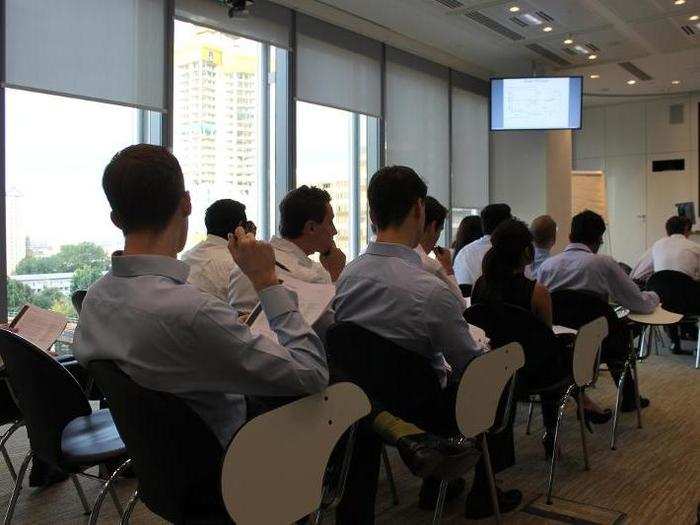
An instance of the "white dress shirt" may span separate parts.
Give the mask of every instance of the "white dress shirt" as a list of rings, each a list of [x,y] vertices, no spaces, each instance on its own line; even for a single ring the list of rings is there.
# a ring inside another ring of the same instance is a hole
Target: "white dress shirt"
[[[237,267],[228,249],[228,241],[218,236],[209,234],[203,241],[181,255],[181,260],[189,266],[190,270],[188,281],[204,292],[214,296],[223,301],[227,301],[228,293],[229,277],[233,268]]]
[[[445,269],[439,261],[429,256],[420,243],[415,249],[420,257],[423,264],[424,269],[436,276],[448,286],[450,290],[459,300],[462,305],[462,311],[467,307],[466,302],[463,297],[461,291],[454,275],[448,275]]]
[[[482,263],[485,255],[491,247],[491,235],[484,235],[484,236],[463,247],[456,256],[453,265],[456,279],[459,284],[467,284],[473,286],[476,281],[482,274]]]
[[[654,265],[652,252],[653,246],[651,247],[641,257],[630,273],[630,278],[636,281],[646,281],[650,278],[654,271]]]
[[[691,241],[681,234],[674,234],[659,240],[652,246],[653,268],[655,272],[666,270],[671,270],[681,272],[696,280],[700,280],[700,245]]]
[[[636,313],[652,313],[659,303],[659,296],[653,292],[642,292],[634,282],[629,278],[612,257],[593,253],[586,245],[578,243],[570,243],[562,253],[551,257],[542,263],[537,274],[537,280],[552,292],[559,290],[583,290],[593,292],[607,301],[612,300]]]
[[[270,241],[274,251],[276,261],[287,269],[275,267],[278,274],[282,280],[286,273],[299,280],[311,283],[328,284],[332,283],[331,277],[321,264],[312,260],[294,243],[286,239],[274,235]],[[239,312],[250,312],[260,300],[249,279],[236,265],[230,273],[227,298],[229,303]]]
[[[173,258],[153,255],[116,256],[112,256],[112,270],[90,287],[84,302],[74,339],[75,357],[83,364],[96,359],[114,360],[121,370],[143,387],[174,394],[186,401],[210,427],[225,448],[233,435],[246,422],[246,406],[244,395],[275,396],[305,395],[321,391],[328,382],[328,371],[323,344],[298,311],[296,295],[280,285],[272,286],[260,292],[260,302],[279,343],[260,335],[253,335],[248,327],[238,321],[236,313],[229,305],[187,283],[188,265]]]

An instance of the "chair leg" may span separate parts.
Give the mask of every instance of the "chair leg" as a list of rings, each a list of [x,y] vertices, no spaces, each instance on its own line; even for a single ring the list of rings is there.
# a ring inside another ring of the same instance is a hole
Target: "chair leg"
[[[635,395],[635,401],[636,407],[638,428],[641,429],[642,427],[641,402],[639,391],[639,378],[637,368],[637,362],[634,357],[631,361],[631,372],[634,379]]]
[[[91,511],[91,508],[87,500],[81,485],[76,475],[70,475],[71,479],[75,487],[84,510],[84,515],[89,515]]]
[[[584,426],[584,416],[583,399],[583,395],[584,389],[579,389],[578,415],[579,423],[582,446],[584,462],[584,466],[585,470],[590,470],[589,460],[587,446],[587,439]]]
[[[437,525],[441,523],[442,516],[443,512],[446,493],[448,482],[447,480],[441,480],[439,488],[439,492],[433,517],[433,525]]]
[[[123,508],[116,492],[113,485],[109,487],[109,493],[115,507],[120,517],[123,516]]]
[[[5,516],[4,525],[10,525],[22,486],[23,480],[29,464],[33,457],[31,449],[26,455],[20,467],[15,485]]]
[[[97,521],[102,504],[107,493],[111,491],[113,483],[118,477],[131,463],[131,459],[127,459],[116,469],[114,471],[106,481],[94,504],[90,514],[89,525],[94,525]],[[116,499],[115,505],[121,516],[121,506]]]
[[[611,433],[611,442],[610,446],[611,450],[616,450],[616,438],[617,428],[623,392],[627,374],[628,372],[628,362],[626,362],[622,371],[618,385],[617,390],[616,404],[614,413],[613,417],[613,421]]]
[[[499,505],[498,496],[495,483],[495,479],[491,463],[488,445],[486,436],[486,432],[482,436],[482,453],[484,460],[491,496],[494,516],[496,523],[500,524],[501,522],[500,506]]]
[[[138,501],[138,488],[132,495],[128,502],[127,506],[122,515],[121,525],[128,525],[130,520],[131,515],[135,506]]]
[[[399,505],[399,499],[393,473],[385,446],[383,444],[382,449],[382,459],[390,489],[394,506]]]
[[[552,501],[551,497],[552,493],[554,480],[554,476],[557,458],[557,452],[560,434],[560,429],[567,403],[575,385],[570,385],[561,399],[556,423],[552,457],[551,459],[548,483],[548,487],[546,503],[551,505]]]
[[[526,431],[526,435],[530,435],[531,431],[531,425],[533,412],[534,404],[532,397],[531,397],[529,401],[528,414],[527,418]]]
[[[696,356],[695,367],[696,369],[700,368],[700,321],[698,324],[698,338],[696,348]]]
[[[16,481],[17,475],[13,465],[6,448],[6,444],[9,439],[17,429],[24,425],[24,422],[20,420],[16,420],[6,431],[0,439],[0,451],[2,454],[11,476],[13,479],[13,481]]]

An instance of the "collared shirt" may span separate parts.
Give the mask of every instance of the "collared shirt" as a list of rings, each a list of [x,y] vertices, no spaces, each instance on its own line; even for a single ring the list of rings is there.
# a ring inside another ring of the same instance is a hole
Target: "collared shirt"
[[[220,236],[208,234],[206,239],[181,255],[181,260],[189,266],[190,270],[188,282],[194,285],[203,292],[208,293],[223,301],[227,301],[229,276],[236,265],[228,249],[228,242]]]
[[[246,418],[245,395],[288,396],[314,393],[324,389],[328,380],[328,369],[321,341],[306,323],[298,311],[295,295],[280,285],[268,287],[260,293],[260,300],[271,327],[278,336],[280,344],[262,336],[252,334],[248,327],[239,322],[235,311],[227,304],[187,283],[188,265],[173,258],[153,255],[116,256],[112,256],[112,270],[90,287],[84,302],[75,337],[75,356],[83,364],[96,359],[111,359],[135,381],[146,388],[175,394],[184,399],[212,429],[225,447]]]
[[[484,236],[463,247],[455,257],[454,265],[454,270],[456,279],[459,284],[464,284],[473,285],[482,273],[482,263],[485,255],[491,247],[491,235],[484,235]]]
[[[653,265],[654,271],[671,270],[681,272],[696,280],[700,280],[700,245],[691,241],[681,234],[675,234],[661,239],[655,242],[652,248]]]
[[[537,272],[542,263],[550,257],[550,250],[534,246],[534,258],[532,263],[530,266],[530,271],[532,275],[536,275]]]
[[[275,268],[282,279],[287,271],[292,277],[305,282],[323,284],[328,284],[332,282],[330,274],[318,263],[309,258],[297,245],[286,239],[274,235],[270,241],[274,251],[276,261],[287,269]],[[238,312],[251,312],[259,300],[257,294],[247,276],[236,265],[231,272],[228,288],[228,301]]]
[[[437,277],[447,285],[450,290],[458,299],[462,305],[462,312],[466,307],[466,302],[464,298],[454,275],[448,275],[445,269],[439,261],[429,256],[424,249],[419,243],[415,249],[416,253],[420,256],[424,269]]]
[[[366,252],[345,267],[336,285],[337,293],[333,303],[336,321],[352,322],[389,340],[407,350],[415,352],[429,359],[444,385],[449,377],[453,381],[459,381],[466,365],[480,351],[469,333],[469,326],[463,317],[461,304],[445,283],[424,269],[419,255],[412,249],[403,245],[375,242],[368,245]]]
[[[651,313],[659,303],[659,296],[653,292],[641,292],[637,286],[624,272],[612,257],[592,253],[588,246],[578,243],[570,243],[563,252],[548,259],[540,266],[537,276],[539,282],[544,285],[552,292],[562,289],[583,290],[595,293],[605,300],[612,300],[634,312],[641,313]]]
[[[630,273],[630,278],[636,281],[646,281],[650,278],[654,271],[654,263],[652,253],[652,247],[647,250],[642,256]]]

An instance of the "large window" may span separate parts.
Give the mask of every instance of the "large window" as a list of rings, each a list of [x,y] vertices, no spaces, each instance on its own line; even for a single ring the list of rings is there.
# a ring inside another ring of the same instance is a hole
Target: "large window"
[[[185,177],[186,186],[192,196],[193,212],[190,222],[188,248],[205,237],[204,213],[207,207],[216,200],[226,198],[237,200],[245,204],[248,218],[258,224],[263,223],[262,236],[267,236],[267,221],[270,198],[267,190],[269,178],[270,154],[274,154],[274,147],[267,146],[274,136],[268,132],[274,121],[270,122],[269,101],[275,90],[268,89],[268,79],[273,79],[275,61],[269,59],[271,47],[251,40],[182,21],[175,21],[174,71],[174,131],[173,150],[181,164]]]
[[[114,154],[125,146],[141,141],[147,127],[144,120],[150,113],[126,107],[11,89],[6,89],[6,194],[8,293],[8,313],[11,317],[24,303],[30,302],[71,316],[75,315],[70,300],[71,291],[88,288],[109,267],[109,254],[123,245],[121,233],[110,221],[110,209],[102,190],[101,179],[104,168]]]

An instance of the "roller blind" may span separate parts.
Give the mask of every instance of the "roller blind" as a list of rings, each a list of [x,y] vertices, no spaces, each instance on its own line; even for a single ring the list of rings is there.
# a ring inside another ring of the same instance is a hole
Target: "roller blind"
[[[196,24],[206,26],[216,30],[233,34],[273,45],[282,48],[289,48],[291,20],[291,10],[265,0],[257,0],[248,8],[249,13],[246,17],[232,18],[228,17],[228,8],[216,0],[176,0],[176,16]]]
[[[445,206],[449,206],[449,85],[447,68],[438,65],[426,60],[392,48],[388,48],[386,58],[386,122],[387,164],[402,164],[412,167],[421,175],[428,185],[428,193],[437,199]]]
[[[6,18],[5,44],[6,76],[5,82],[8,86],[111,102],[162,111],[165,104],[165,91],[164,73],[166,12],[163,0],[62,0],[58,2],[46,0],[5,0]]]
[[[338,108],[374,116],[381,116],[381,68],[382,46],[379,42],[308,16],[297,15],[296,95],[299,100]]]
[[[488,190],[489,182],[489,158],[488,99],[461,88],[453,82],[452,100],[452,206],[459,208],[480,208],[488,204],[489,200]]]

